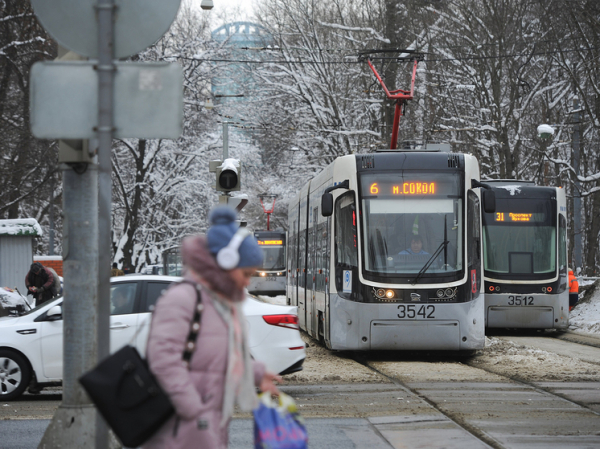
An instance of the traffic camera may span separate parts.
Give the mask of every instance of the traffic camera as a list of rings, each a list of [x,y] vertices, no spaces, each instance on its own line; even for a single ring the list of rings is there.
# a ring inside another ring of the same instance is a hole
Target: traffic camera
[[[225,161],[210,161],[210,171],[216,173],[216,183],[215,187],[217,191],[228,192],[241,190],[241,164],[239,160],[235,159],[225,159]]]

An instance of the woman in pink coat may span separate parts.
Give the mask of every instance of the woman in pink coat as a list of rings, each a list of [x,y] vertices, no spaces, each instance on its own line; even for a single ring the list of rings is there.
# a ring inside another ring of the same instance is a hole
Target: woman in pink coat
[[[214,210],[210,216],[211,225],[206,236],[188,237],[182,241],[181,255],[186,271],[184,278],[192,283],[180,283],[173,286],[158,300],[154,311],[147,349],[147,357],[150,368],[170,398],[176,411],[175,415],[144,445],[144,449],[201,449],[223,449],[227,447],[229,423],[236,403],[243,411],[250,411],[257,405],[256,386],[273,394],[279,394],[273,380],[281,381],[281,377],[267,371],[262,363],[251,360],[247,345],[245,322],[240,307],[245,295],[244,290],[256,268],[262,264],[262,252],[253,236],[247,231],[238,229],[235,212],[225,206]],[[203,308],[199,333],[189,366],[181,359],[196,306],[197,297],[195,285],[200,287]]]

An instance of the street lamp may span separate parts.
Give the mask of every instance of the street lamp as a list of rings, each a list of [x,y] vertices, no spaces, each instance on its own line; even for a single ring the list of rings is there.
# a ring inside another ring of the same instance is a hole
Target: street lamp
[[[554,134],[554,128],[551,126],[547,124],[540,124],[537,129],[539,139],[546,140],[551,139]]]

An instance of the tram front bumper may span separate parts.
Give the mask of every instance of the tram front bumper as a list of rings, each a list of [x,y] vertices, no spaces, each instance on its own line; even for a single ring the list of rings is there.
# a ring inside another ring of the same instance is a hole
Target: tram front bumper
[[[446,320],[432,320],[424,321],[420,320],[410,321],[386,320],[378,320],[371,323],[371,333],[370,349],[381,350],[421,350],[425,349],[434,350],[460,350],[460,326],[458,321]]]

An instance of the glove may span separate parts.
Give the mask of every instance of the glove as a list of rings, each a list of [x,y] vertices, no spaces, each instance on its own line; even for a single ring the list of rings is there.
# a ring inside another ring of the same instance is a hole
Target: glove
[[[29,291],[32,292],[36,292],[37,290],[38,289],[34,286],[30,286],[32,287],[29,287]]]
[[[44,290],[44,288],[42,287],[38,288],[37,291],[38,293],[42,293]]]

